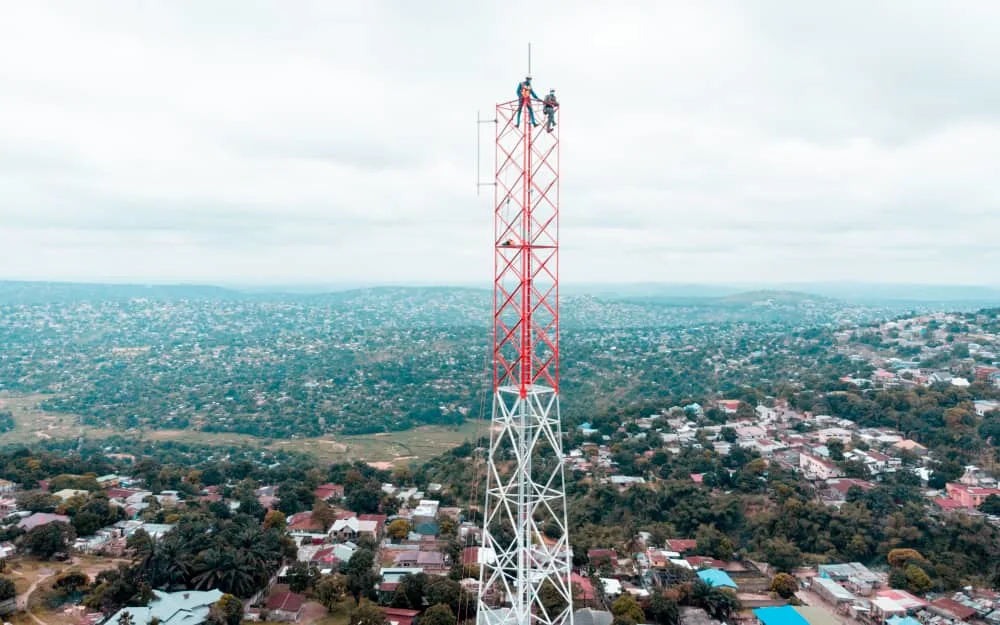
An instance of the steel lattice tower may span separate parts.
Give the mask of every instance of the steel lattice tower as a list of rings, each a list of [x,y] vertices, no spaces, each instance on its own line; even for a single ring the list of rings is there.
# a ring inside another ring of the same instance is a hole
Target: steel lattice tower
[[[558,251],[559,179],[559,128],[547,133],[542,125],[533,129],[527,109],[519,127],[514,122],[519,102],[515,100],[496,105],[495,193],[495,264],[493,350],[494,395],[487,469],[483,545],[487,561],[481,564],[477,625],[572,625],[571,555],[568,535],[561,419],[559,410]],[[541,597],[552,606],[552,596],[561,597],[566,606],[549,614]]]

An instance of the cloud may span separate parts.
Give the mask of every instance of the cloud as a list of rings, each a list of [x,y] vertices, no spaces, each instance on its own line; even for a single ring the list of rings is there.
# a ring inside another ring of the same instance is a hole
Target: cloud
[[[557,87],[562,103],[562,276],[569,281],[759,282],[872,279],[995,283],[995,238],[1000,229],[995,171],[1000,158],[1000,10],[993,2],[967,3],[959,13],[933,2],[846,2],[830,5],[778,2],[639,2],[616,8],[600,2],[477,4],[389,1],[358,3],[282,2],[13,3],[0,28],[0,278],[326,282],[490,282],[491,193],[475,194],[476,111],[489,117],[494,101],[510,99],[526,64],[525,42],[533,41],[533,71],[539,88]],[[485,125],[481,158],[485,177],[493,164]]]

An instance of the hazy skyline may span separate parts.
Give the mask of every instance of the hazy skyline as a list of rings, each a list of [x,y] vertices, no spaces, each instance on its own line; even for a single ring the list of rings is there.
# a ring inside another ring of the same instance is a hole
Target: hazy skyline
[[[488,283],[491,275],[491,193],[475,196],[476,111],[510,98],[525,69],[525,42],[533,42],[533,73],[538,89],[556,88],[562,102],[562,273],[571,282],[741,283],[851,281],[999,284],[1000,193],[995,182],[1000,154],[1000,4],[965,2],[960,10],[941,2],[635,2],[615,10],[601,2],[509,2],[487,6],[456,2],[0,2],[0,279],[301,283],[373,282]],[[491,134],[483,129],[484,176],[492,165]]]

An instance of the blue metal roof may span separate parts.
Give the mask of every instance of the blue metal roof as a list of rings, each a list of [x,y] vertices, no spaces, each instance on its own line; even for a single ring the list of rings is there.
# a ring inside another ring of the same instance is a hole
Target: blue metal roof
[[[781,606],[779,607],[768,607],[758,608],[753,610],[754,615],[765,625],[810,625],[792,606]]]
[[[736,589],[737,585],[727,573],[719,569],[706,569],[697,572],[698,576],[705,582],[710,585],[716,587],[727,587]]]

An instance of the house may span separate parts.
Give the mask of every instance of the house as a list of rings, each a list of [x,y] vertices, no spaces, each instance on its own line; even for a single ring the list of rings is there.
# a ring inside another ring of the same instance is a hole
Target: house
[[[363,521],[357,517],[351,517],[346,519],[338,519],[330,529],[330,533],[340,540],[354,540],[363,535],[377,538],[377,529],[378,525],[376,521]]]
[[[57,497],[64,502],[75,496],[80,496],[85,497],[89,495],[89,491],[77,489],[70,489],[66,488],[52,494]]]
[[[725,399],[716,401],[716,408],[726,414],[735,414],[739,408],[740,400],[730,399]]]
[[[777,417],[777,411],[773,408],[768,407],[763,405],[759,405],[754,409],[759,419],[763,421],[774,421]]]
[[[926,447],[916,442],[909,439],[904,439],[904,440],[894,443],[893,448],[899,451],[905,451],[921,457],[926,456],[928,452]]]
[[[665,542],[669,550],[681,554],[694,551],[697,547],[697,541],[693,539],[670,539]]]
[[[589,562],[593,567],[598,568],[605,566],[609,567],[613,569],[617,566],[617,553],[612,549],[590,549],[587,554]]]
[[[976,414],[981,417],[985,416],[989,412],[1000,410],[1000,401],[992,400],[977,400],[973,401]]]
[[[742,443],[748,443],[766,437],[767,433],[762,427],[752,426],[739,426],[734,428],[738,439]]]
[[[945,596],[930,603],[927,610],[937,613],[946,618],[950,618],[961,621],[966,621],[976,616],[978,612],[973,608],[965,605]]]
[[[28,531],[40,526],[53,522],[59,522],[69,524],[71,519],[68,516],[56,514],[36,512],[18,522],[18,528]]]
[[[946,484],[946,492],[949,498],[957,502],[962,506],[969,509],[973,508],[977,508],[991,495],[995,495],[1000,496],[1000,489],[971,486],[951,482]]]
[[[120,476],[113,474],[109,474],[96,478],[98,485],[102,488],[110,488],[119,487],[121,480]]]
[[[691,556],[684,559],[696,570],[705,569],[721,569],[725,567],[726,563],[717,559],[705,556]]]
[[[418,551],[416,565],[428,574],[443,574],[447,572],[449,568],[444,556],[441,552],[435,551]]]
[[[818,565],[818,577],[826,579],[831,579],[860,594],[866,595],[885,584],[885,577],[875,573],[859,562]]]
[[[832,440],[839,440],[842,442],[847,443],[851,441],[852,437],[852,432],[847,429],[839,427],[831,427],[816,431],[814,435],[817,440],[824,444],[828,443]]]
[[[310,536],[321,543],[326,536],[325,529],[320,521],[312,519],[312,511],[304,511],[292,515],[287,519],[286,526],[289,532],[294,536]]]
[[[580,593],[573,595],[582,601],[591,601],[596,598],[596,594],[590,579],[577,573],[571,573],[571,585],[574,589],[574,593]]]
[[[719,569],[704,569],[697,572],[698,577],[707,584],[714,587],[724,587],[733,589],[737,589],[737,585],[727,573]]]
[[[841,503],[846,501],[847,494],[851,488],[857,487],[864,491],[871,490],[875,485],[871,482],[855,478],[833,478],[826,481],[826,487],[822,490],[821,494],[826,501]]]
[[[416,610],[387,607],[381,609],[389,625],[411,625],[420,612]]]
[[[905,613],[912,614],[928,605],[926,601],[904,590],[896,589],[885,589],[876,593],[876,598],[887,599],[893,602],[897,605],[902,608]],[[892,607],[887,605],[886,607]]]
[[[296,622],[301,618],[302,610],[306,598],[298,593],[284,592],[269,597],[266,604],[266,608],[270,614],[269,619],[284,622]]]
[[[751,610],[761,625],[810,625],[808,621],[804,618],[791,606],[776,606],[772,607],[763,607]]]
[[[854,599],[854,595],[848,590],[834,580],[818,576],[811,579],[811,587],[822,599],[835,606],[852,603]]]
[[[123,612],[131,615],[131,622],[137,625],[148,625],[155,622],[161,625],[200,625],[208,620],[211,606],[220,600],[223,594],[220,590],[165,592],[153,589],[153,599],[147,607],[127,607],[120,610],[104,622],[114,625],[122,621]]]
[[[9,480],[4,479],[0,479],[0,496],[9,495],[13,494],[17,489],[17,484]]]
[[[344,498],[344,486],[336,484],[327,483],[319,486],[315,489],[314,494],[317,499],[328,502],[337,501]]]
[[[844,474],[837,465],[831,462],[810,454],[804,453],[799,453],[799,467],[808,479],[813,479],[828,480],[836,477],[840,477]]]
[[[613,475],[609,478],[609,482],[617,488],[621,492],[635,485],[640,485],[645,484],[645,478],[637,476]]]

